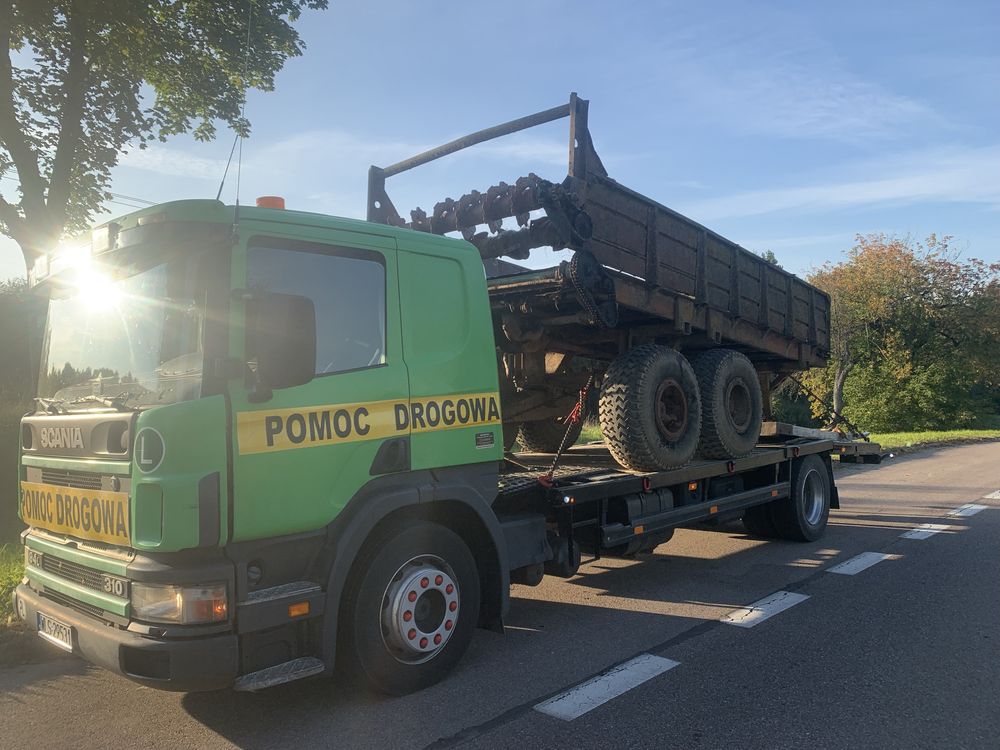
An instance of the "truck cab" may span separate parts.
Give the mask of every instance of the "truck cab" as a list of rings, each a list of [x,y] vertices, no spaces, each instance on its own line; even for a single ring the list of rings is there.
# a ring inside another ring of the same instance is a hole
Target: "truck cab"
[[[497,625],[506,605],[509,560],[496,517],[490,512],[503,447],[496,354],[483,265],[477,251],[464,241],[369,223],[273,208],[226,206],[216,201],[194,199],[155,206],[94,229],[90,242],[57,250],[34,265],[29,282],[49,300],[35,409],[21,424],[20,503],[27,571],[14,596],[18,614],[57,646],[147,685],[174,690],[259,687],[332,670],[338,656],[390,692],[404,692],[432,681],[443,662],[461,655],[475,625]],[[346,632],[340,621],[360,622],[363,608],[374,607],[369,632]],[[364,572],[396,566],[375,597]],[[434,552],[401,561],[409,542]],[[375,646],[354,643],[376,636]]]

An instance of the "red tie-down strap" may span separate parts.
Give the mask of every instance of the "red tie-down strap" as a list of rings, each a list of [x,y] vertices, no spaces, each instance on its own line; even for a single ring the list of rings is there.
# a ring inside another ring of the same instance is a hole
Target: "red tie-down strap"
[[[569,436],[575,426],[584,418],[586,401],[595,379],[593,371],[584,386],[579,393],[578,401],[564,420],[566,427],[562,440],[548,472],[538,477],[538,482],[547,489],[553,486],[555,470],[561,457],[566,449]]]

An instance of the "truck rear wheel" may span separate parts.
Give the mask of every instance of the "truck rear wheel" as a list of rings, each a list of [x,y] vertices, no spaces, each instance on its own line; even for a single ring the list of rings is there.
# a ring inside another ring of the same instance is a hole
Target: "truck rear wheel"
[[[811,455],[793,461],[791,472],[791,492],[788,498],[770,503],[772,520],[778,535],[785,539],[796,541],[814,541],[822,536],[827,525],[832,495],[830,474],[823,460],[818,455]]]
[[[762,420],[762,395],[756,371],[752,363],[741,353],[728,349],[712,349],[694,358],[692,365],[698,381],[702,407],[702,426],[698,451],[701,456],[712,459],[739,458],[750,454],[759,439]]]
[[[453,669],[469,645],[478,616],[480,593],[477,566],[466,543],[450,529],[435,523],[419,522],[389,532],[372,545],[359,561],[347,591],[338,653],[344,665],[354,678],[381,692],[396,695],[404,695],[427,687],[439,681]]]
[[[601,427],[611,454],[625,468],[641,471],[654,471],[678,467],[689,461],[697,447],[701,424],[701,409],[697,380],[689,363],[679,352],[663,346],[646,344],[634,348],[612,362],[601,389],[599,411]]]
[[[551,418],[549,419],[527,422],[521,425],[518,440],[526,452],[553,453],[557,452],[566,434],[567,424],[563,418]],[[572,425],[566,441],[566,447],[573,446],[582,432],[583,424],[582,419]]]

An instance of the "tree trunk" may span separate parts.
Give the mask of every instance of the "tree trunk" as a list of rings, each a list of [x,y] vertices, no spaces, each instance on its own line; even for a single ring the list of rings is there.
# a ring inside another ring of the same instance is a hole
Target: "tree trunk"
[[[849,360],[837,362],[837,365],[832,392],[832,403],[835,419],[842,415],[844,403],[843,398],[843,390],[845,381],[853,367],[854,363]]]

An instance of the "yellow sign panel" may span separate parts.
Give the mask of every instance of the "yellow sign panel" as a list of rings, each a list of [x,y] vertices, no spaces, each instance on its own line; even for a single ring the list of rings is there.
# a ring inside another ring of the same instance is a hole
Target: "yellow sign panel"
[[[413,433],[500,424],[499,393],[487,393],[450,395],[407,400],[328,405],[314,407],[243,412],[237,413],[237,436],[240,455],[386,438]]]
[[[21,481],[21,517],[26,524],[79,538],[100,541],[118,545],[130,545],[129,524],[129,493],[94,490],[89,490]]]

